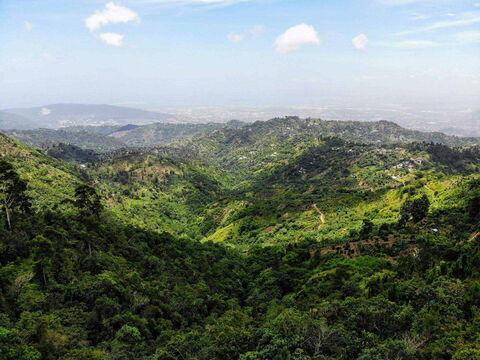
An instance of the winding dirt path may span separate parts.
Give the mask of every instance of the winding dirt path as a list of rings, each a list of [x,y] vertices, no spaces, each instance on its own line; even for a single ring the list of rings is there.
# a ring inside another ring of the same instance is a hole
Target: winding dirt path
[[[316,204],[313,204],[312,206],[314,209],[319,215],[320,224],[318,226],[317,230],[319,230],[322,225],[325,224],[325,214],[318,208]]]

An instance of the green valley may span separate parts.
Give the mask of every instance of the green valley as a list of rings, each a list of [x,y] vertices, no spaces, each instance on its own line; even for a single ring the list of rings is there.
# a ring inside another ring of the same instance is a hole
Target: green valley
[[[431,359],[473,360],[480,357],[480,140],[407,130],[389,122],[347,122],[289,117],[254,123],[152,125],[54,130],[13,131],[0,137],[0,358],[5,360],[72,359],[242,359],[326,359],[398,360]]]

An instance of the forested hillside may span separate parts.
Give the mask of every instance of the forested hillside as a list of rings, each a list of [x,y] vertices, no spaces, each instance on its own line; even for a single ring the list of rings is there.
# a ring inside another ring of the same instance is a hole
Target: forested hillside
[[[61,129],[57,130],[51,129],[21,130],[16,130],[9,132],[9,135],[18,139],[27,144],[37,147],[46,148],[60,144],[66,144],[80,147],[84,149],[91,149],[99,152],[106,151],[110,151],[124,147],[125,144],[106,134],[98,133],[93,126],[85,129],[79,129],[75,128],[71,129]]]
[[[219,123],[199,124],[169,124],[157,123],[141,126],[131,124],[123,126],[75,126],[58,129],[11,130],[8,134],[30,145],[38,147],[46,148],[60,144],[64,144],[76,146],[84,149],[95,150],[101,152],[106,152],[118,149],[124,147],[150,147],[168,144],[177,140],[184,140],[224,128],[231,129],[242,127],[244,123],[232,121],[226,124]]]
[[[285,141],[290,143],[309,142],[320,137],[338,137],[346,141],[379,144],[389,144],[415,142],[431,142],[454,146],[461,146],[479,144],[478,138],[473,138],[450,136],[440,133],[428,133],[406,129],[387,121],[372,122],[328,121],[317,119],[301,119],[297,117],[276,118],[265,122],[257,122],[250,124],[238,121],[231,121],[227,123],[189,124],[155,123],[141,126],[129,124],[124,126],[71,126],[55,130],[51,129],[13,130],[9,132],[10,135],[30,145],[43,148],[61,143],[102,152],[113,150],[123,147],[151,147],[167,145],[176,142],[182,142],[191,141],[189,147],[204,150],[204,146],[209,146],[221,152],[238,152],[250,148],[255,152],[257,146],[267,146],[284,148],[281,142]]]
[[[241,126],[236,123],[193,134],[188,126],[161,146],[94,151],[64,143],[40,151],[2,134],[0,141],[0,360],[65,359],[243,359],[332,359],[393,360],[436,359],[471,360],[480,358],[480,157],[478,140],[405,130],[390,123],[346,123],[288,118]],[[150,133],[134,126],[116,139],[140,133],[143,138]]]

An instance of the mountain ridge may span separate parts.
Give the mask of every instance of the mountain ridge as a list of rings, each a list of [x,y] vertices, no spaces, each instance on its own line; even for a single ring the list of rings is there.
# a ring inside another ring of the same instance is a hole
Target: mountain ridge
[[[162,122],[175,119],[173,115],[126,107],[103,104],[88,104],[61,103],[57,104],[51,104],[37,107],[4,109],[4,111],[10,114],[21,116],[36,123],[37,128],[45,127],[50,128],[57,128],[69,126],[84,125],[126,125],[130,123],[146,124],[156,122]]]
[[[451,146],[468,146],[480,143],[480,138],[466,138],[448,135],[437,132],[424,132],[406,129],[392,122],[385,121],[369,122],[342,121],[313,119],[301,119],[297,117],[275,118],[265,122],[245,123],[233,121],[225,123],[185,124],[155,123],[142,126],[138,125],[87,127],[69,127],[57,130],[35,130],[9,131],[12,135],[35,146],[62,142],[88,149],[99,150],[112,150],[122,146],[129,147],[152,147],[165,145],[174,142],[202,142],[220,146],[228,146],[228,139],[241,142],[255,141],[252,134],[260,134],[259,139],[265,139],[273,136],[277,141],[292,141],[293,137],[311,139],[332,136],[341,138],[348,141],[354,141],[366,143],[390,144],[402,142],[413,142],[418,141],[439,143]],[[74,138],[77,132],[83,133],[83,137]],[[88,139],[89,132],[92,138]],[[249,145],[245,142],[243,146]]]

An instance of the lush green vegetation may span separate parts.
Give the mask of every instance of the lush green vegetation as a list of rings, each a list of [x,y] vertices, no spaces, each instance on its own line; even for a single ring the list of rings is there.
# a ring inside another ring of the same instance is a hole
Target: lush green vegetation
[[[217,151],[249,155],[242,151],[254,142],[264,148],[268,146],[276,149],[281,154],[289,149],[281,144],[285,141],[289,143],[311,141],[321,137],[338,137],[346,141],[380,144],[389,144],[415,142],[431,142],[451,146],[478,145],[478,138],[462,138],[433,132],[429,133],[404,129],[394,123],[385,121],[374,122],[326,121],[318,119],[311,119],[303,120],[296,117],[272,119],[267,122],[259,122],[248,124],[238,121],[231,121],[227,123],[185,124],[156,123],[140,126],[136,125],[114,126],[109,125],[99,126],[78,126],[64,127],[58,130],[48,129],[18,130],[10,131],[10,135],[30,145],[44,148],[61,143],[77,146],[83,149],[91,149],[102,152],[114,150],[124,147],[148,147],[161,146],[175,142],[193,139],[189,146],[195,148],[195,143],[200,139],[201,145],[199,151],[205,150],[204,145],[210,150],[216,149]],[[250,158],[257,166],[262,164]]]
[[[74,128],[72,129],[63,129],[55,130],[51,129],[19,130],[11,131],[9,134],[24,142],[33,146],[45,148],[51,147],[52,145],[63,144],[78,146],[84,149],[92,149],[98,151],[109,151],[121,148],[125,145],[111,136],[95,132],[89,128],[81,129]]]
[[[480,152],[477,146],[459,148],[430,143],[394,143],[390,140],[379,143],[335,137],[315,131],[304,132],[310,122],[294,118],[223,130],[161,148],[140,150],[130,149],[100,154],[61,144],[43,153],[0,134],[0,359],[156,359],[377,359],[441,359],[467,360],[480,359]],[[363,124],[346,123],[356,132],[362,132]]]
[[[75,126],[58,129],[57,130],[47,129],[11,130],[9,134],[26,143],[38,147],[47,148],[61,144],[66,144],[88,150],[93,150],[101,152],[106,152],[119,149],[125,147],[148,147],[168,144],[177,140],[182,140],[210,133],[216,130],[223,129],[232,129],[239,128],[245,124],[237,121],[231,121],[225,124],[219,123],[197,124],[183,124],[157,123],[141,126],[136,125],[114,126]],[[1,128],[1,117],[0,119],[0,130]]]

